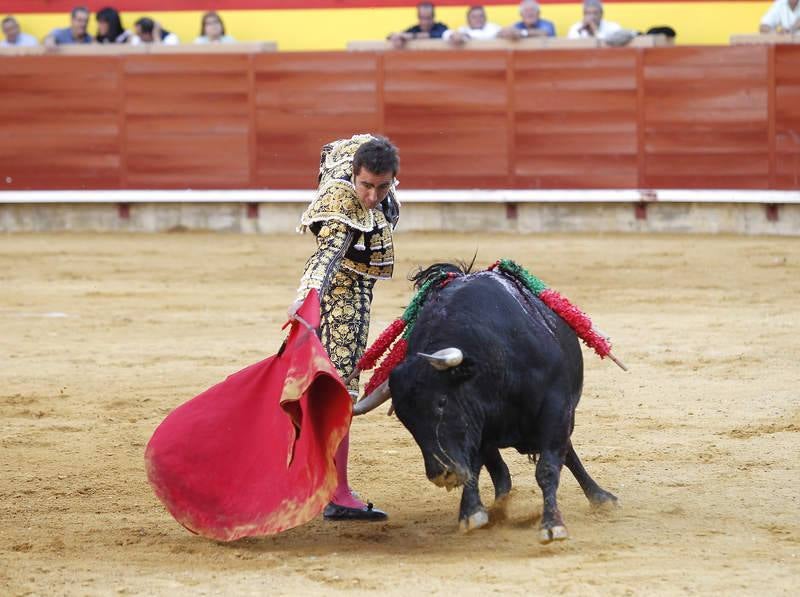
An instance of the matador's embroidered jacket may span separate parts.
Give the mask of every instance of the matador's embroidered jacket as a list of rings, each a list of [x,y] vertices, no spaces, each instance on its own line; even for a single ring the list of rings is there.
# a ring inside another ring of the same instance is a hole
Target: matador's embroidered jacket
[[[317,288],[321,297],[325,295],[338,269],[367,278],[376,279],[391,279],[394,261],[392,231],[399,217],[399,205],[395,198],[395,180],[387,196],[375,209],[367,209],[359,201],[354,185],[353,156],[360,145],[372,139],[372,135],[356,135],[351,138],[339,140],[326,145],[321,150],[318,194],[301,217],[301,230],[309,229],[316,235],[318,250],[308,259],[298,292],[298,298],[304,298],[311,288]]]

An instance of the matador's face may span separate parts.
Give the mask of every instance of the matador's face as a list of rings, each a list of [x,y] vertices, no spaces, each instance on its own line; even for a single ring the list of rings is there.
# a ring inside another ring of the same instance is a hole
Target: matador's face
[[[355,175],[354,185],[360,202],[368,209],[373,209],[386,197],[391,188],[394,177],[394,173],[391,171],[379,174],[374,173],[362,167],[357,175]]]

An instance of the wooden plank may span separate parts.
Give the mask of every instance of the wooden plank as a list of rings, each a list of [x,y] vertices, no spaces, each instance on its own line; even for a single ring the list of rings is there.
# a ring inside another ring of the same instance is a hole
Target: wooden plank
[[[0,162],[3,166],[4,188],[118,188],[120,183],[120,125],[118,117],[120,78],[117,58],[99,57],[95,60],[81,57],[26,56],[2,59],[3,90],[0,94],[0,130],[4,132],[5,142],[0,145]]]
[[[534,51],[500,50],[462,51],[364,52],[155,54],[151,53],[85,56],[23,56],[2,58],[4,87],[0,97],[0,129],[14,141],[0,146],[0,158],[11,182],[5,188],[117,188],[126,186],[184,188],[313,188],[321,144],[359,132],[384,132],[400,146],[403,161],[403,188],[428,187],[461,189],[499,187],[536,188],[798,188],[800,176],[800,45],[765,46],[590,49]]]
[[[509,173],[513,171],[510,159],[511,148],[510,133],[507,56],[505,52],[487,51],[474,54],[459,52],[448,53],[419,51],[409,54],[400,52],[385,54],[384,92],[385,96],[384,116],[386,133],[400,148],[403,166],[401,179],[405,187],[473,188],[487,183],[505,187],[510,184]]]
[[[509,53],[506,58],[506,96],[507,100],[506,111],[506,125],[508,131],[514,131],[514,118],[516,110],[514,89],[516,84],[515,59],[515,53]],[[513,188],[516,186],[515,165],[517,157],[516,139],[516,135],[510,133],[506,135],[508,160],[507,158],[507,188]]]
[[[375,54],[316,53],[290,54],[254,56],[256,148],[257,154],[255,178],[259,186],[271,188],[310,188],[316,185],[320,149],[325,143],[361,132],[378,132],[380,128],[380,116],[376,86],[378,63]]]
[[[685,48],[665,49],[657,48],[644,50],[644,103],[645,167],[643,181],[646,187],[692,188],[769,188],[770,162],[768,68],[768,51],[766,47],[737,47],[733,48]]]
[[[252,188],[257,186],[257,151],[258,147],[257,128],[256,87],[255,82],[255,64],[254,55],[248,56],[248,67],[247,71],[248,83],[248,114],[247,120],[248,152],[248,186]]]
[[[767,134],[769,168],[768,178],[769,180],[769,188],[774,189],[777,183],[776,174],[776,91],[775,63],[776,61],[774,47],[770,47],[768,51],[767,64],[767,98],[768,130]]]
[[[128,137],[129,152],[128,177],[131,188],[246,188],[249,182],[248,161],[248,140],[246,135],[173,135],[159,138]]]
[[[640,51],[636,53],[636,87],[637,91],[636,108],[636,125],[637,179],[637,184],[640,189],[646,188],[645,175],[647,161],[646,152],[646,132],[645,109],[644,78],[644,53]]]
[[[552,51],[540,59],[530,54],[521,54],[515,57],[514,130],[516,153],[515,171],[517,188],[567,187],[572,188],[635,188],[638,184],[638,133],[637,50],[622,49],[609,51]]]
[[[774,189],[800,189],[800,73],[797,68],[800,63],[800,45],[778,45],[773,48],[774,56],[774,84],[773,88],[774,100]]]
[[[207,188],[212,187],[241,188],[249,185],[249,86],[250,58],[246,54],[203,55],[125,55],[125,131],[127,175],[129,186],[136,188]]]

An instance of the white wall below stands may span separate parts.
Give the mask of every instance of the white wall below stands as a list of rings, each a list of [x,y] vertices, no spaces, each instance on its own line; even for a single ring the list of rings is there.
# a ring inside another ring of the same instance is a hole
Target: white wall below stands
[[[664,199],[641,201],[637,191],[593,196],[580,191],[573,197],[563,193],[538,200],[510,195],[492,196],[493,190],[483,195],[472,195],[462,202],[447,197],[441,198],[434,192],[404,201],[399,231],[490,231],[528,233],[543,232],[648,232],[800,235],[800,203],[793,193],[775,196],[768,194],[725,201],[726,194],[710,197],[698,193],[693,202],[690,190],[685,197],[671,197],[664,191]],[[0,192],[0,232],[65,231],[110,231],[159,232],[184,229],[244,233],[292,233],[295,229],[310,193],[294,192],[280,200],[261,200],[264,196],[230,197],[223,191],[207,196],[175,198],[167,195],[148,202],[148,191],[132,196],[110,191],[90,201],[80,201],[80,193],[26,201],[21,193],[15,197]]]

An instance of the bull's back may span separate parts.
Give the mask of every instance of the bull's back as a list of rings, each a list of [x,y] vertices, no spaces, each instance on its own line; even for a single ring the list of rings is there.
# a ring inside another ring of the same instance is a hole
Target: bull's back
[[[514,282],[501,274],[493,272],[481,272],[451,281],[422,309],[417,325],[434,332],[418,338],[429,345],[418,348],[421,352],[437,350],[458,341],[462,343],[461,349],[471,356],[503,371],[512,371],[520,375],[519,383],[527,387],[557,386],[569,395],[571,402],[577,403],[582,385],[582,355],[575,332],[557,315],[530,292],[519,288]]]

